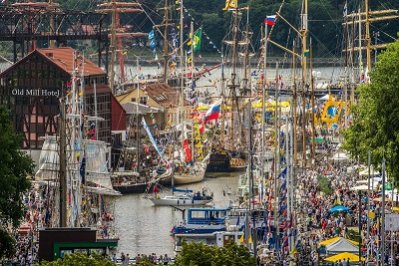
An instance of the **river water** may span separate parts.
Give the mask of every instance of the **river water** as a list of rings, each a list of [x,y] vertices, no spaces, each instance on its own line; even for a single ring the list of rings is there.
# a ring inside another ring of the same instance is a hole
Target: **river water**
[[[169,235],[172,227],[182,221],[182,213],[168,206],[163,206],[155,207],[150,200],[144,198],[145,194],[132,194],[130,195],[125,195],[116,199],[115,208],[115,220],[116,230],[119,237],[118,253],[122,252],[130,254],[130,257],[136,256],[138,253],[147,255],[154,252],[158,255],[163,254],[174,255],[174,244],[172,236]],[[214,207],[227,207],[231,201],[235,200],[237,190],[239,174],[235,173],[225,173],[223,174],[216,174],[208,175],[203,182],[179,187],[182,188],[188,188],[199,192],[204,186],[214,193]]]

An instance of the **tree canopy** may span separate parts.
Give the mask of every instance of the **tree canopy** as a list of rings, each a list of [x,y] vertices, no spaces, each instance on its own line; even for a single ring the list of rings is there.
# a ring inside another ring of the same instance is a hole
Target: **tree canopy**
[[[353,124],[344,133],[345,140],[344,147],[354,156],[358,158],[362,163],[367,163],[368,153],[370,150],[372,162],[376,167],[381,164],[383,157],[386,158],[388,174],[397,182],[399,175],[399,136],[399,40],[396,42],[388,46],[387,50],[380,54],[375,67],[371,73],[371,83],[362,85],[357,89],[358,97],[358,103],[353,107],[351,111],[353,115]]]
[[[99,255],[94,254],[89,256],[87,254],[79,253],[74,253],[72,254],[67,254],[64,258],[60,258],[56,260],[51,262],[47,262],[45,261],[40,264],[42,266],[68,266],[72,265],[91,266],[114,266],[115,264],[110,260]]]
[[[183,247],[181,252],[178,255],[176,259],[176,265],[179,266],[252,266],[256,265],[254,257],[250,254],[247,248],[243,246],[239,246],[235,244],[230,244],[225,247],[221,247],[209,246],[202,243],[183,243]]]
[[[15,240],[10,232],[14,229],[18,227],[21,219],[24,215],[24,207],[22,194],[29,189],[30,183],[27,178],[33,171],[33,163],[29,156],[23,152],[19,150],[21,142],[21,138],[15,132],[11,123],[9,113],[4,106],[0,106],[0,162],[0,213],[0,259],[11,256],[15,252],[14,245]]]

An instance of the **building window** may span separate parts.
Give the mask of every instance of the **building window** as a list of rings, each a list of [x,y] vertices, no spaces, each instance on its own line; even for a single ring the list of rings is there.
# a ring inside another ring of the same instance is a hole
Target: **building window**
[[[147,105],[147,101],[148,97],[146,96],[141,96],[140,99],[140,104]]]

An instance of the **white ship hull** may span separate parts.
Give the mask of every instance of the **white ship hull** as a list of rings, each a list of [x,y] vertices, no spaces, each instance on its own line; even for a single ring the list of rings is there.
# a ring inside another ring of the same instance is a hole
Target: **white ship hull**
[[[182,174],[175,173],[174,176],[174,184],[177,185],[181,185],[195,183],[203,181],[205,177],[206,165],[203,165],[203,163],[200,163],[197,171],[192,171],[192,173]]]
[[[212,201],[212,198],[202,199],[195,199],[191,197],[187,196],[165,196],[167,197],[157,198],[150,198],[154,205],[159,206],[191,206],[204,205]]]

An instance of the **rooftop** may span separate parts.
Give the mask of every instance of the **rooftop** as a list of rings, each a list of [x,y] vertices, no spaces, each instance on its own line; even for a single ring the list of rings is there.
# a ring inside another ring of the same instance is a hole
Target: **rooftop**
[[[83,55],[75,50],[69,47],[63,47],[61,48],[53,48],[39,49],[35,50],[47,58],[69,74],[72,74],[74,68],[75,62],[76,57],[76,61],[77,69],[80,75],[83,70],[83,75],[87,76],[106,75],[105,71],[89,60],[83,57]]]

